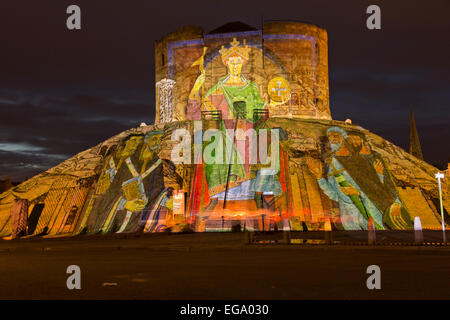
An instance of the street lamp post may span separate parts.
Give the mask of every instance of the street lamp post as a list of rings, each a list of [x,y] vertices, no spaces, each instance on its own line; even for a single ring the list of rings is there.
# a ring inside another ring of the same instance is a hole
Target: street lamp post
[[[441,215],[441,219],[443,234],[443,241],[445,245],[446,243],[446,239],[445,228],[443,210],[442,196],[441,185],[441,179],[443,179],[445,174],[438,172],[435,174],[435,177],[438,181],[439,191],[440,205]]]

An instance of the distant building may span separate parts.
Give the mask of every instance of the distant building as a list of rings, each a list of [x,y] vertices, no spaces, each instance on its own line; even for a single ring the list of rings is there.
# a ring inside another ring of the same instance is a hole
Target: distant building
[[[413,110],[411,108],[410,115],[410,146],[409,153],[422,160],[423,160],[423,156],[421,148],[421,146],[417,129]]]

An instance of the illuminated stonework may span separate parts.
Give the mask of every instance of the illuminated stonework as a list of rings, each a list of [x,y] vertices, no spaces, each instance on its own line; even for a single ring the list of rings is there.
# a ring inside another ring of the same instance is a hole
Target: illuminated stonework
[[[243,94],[250,99],[245,99],[247,116],[250,118],[254,109],[267,109],[272,117],[325,119],[331,120],[329,101],[327,34],[325,30],[313,25],[296,22],[266,22],[262,29],[236,32],[226,25],[220,30],[204,34],[202,29],[195,27],[183,27],[161,39],[155,45],[156,80],[173,79],[176,83],[173,88],[174,117],[178,120],[199,120],[201,111],[221,110],[223,119],[231,119],[237,113],[230,101],[225,105],[216,99],[222,89],[240,85],[243,89],[248,84],[255,89],[234,94],[229,89],[225,96],[231,96],[231,100],[237,99]],[[156,107],[157,115],[162,106],[161,102],[157,100]]]
[[[168,79],[162,79],[156,83],[156,86],[159,109],[158,118],[158,123],[165,123],[173,121],[173,95],[172,91],[175,84],[175,81]]]

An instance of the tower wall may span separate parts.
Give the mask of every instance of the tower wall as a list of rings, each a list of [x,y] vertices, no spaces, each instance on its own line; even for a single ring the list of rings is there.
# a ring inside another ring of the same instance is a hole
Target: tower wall
[[[246,45],[250,48],[248,58],[241,68],[243,77],[256,86],[260,98],[273,117],[331,119],[329,103],[327,31],[314,25],[296,22],[266,22],[261,30],[205,34],[201,28],[190,26],[182,27],[164,37],[155,44],[156,113],[155,122],[157,123],[199,118],[199,109],[204,109],[202,103],[209,90],[228,74],[227,66],[222,61],[220,51],[222,47],[228,49],[235,38],[239,43],[238,48]],[[203,47],[207,47],[203,61],[205,76],[204,88],[198,92],[201,106],[191,107],[190,93],[200,72],[200,67],[191,65],[203,55]],[[161,90],[161,81],[166,82],[168,80],[175,81],[170,93]],[[160,119],[162,115],[172,114],[172,119]],[[170,113],[163,109],[171,108]],[[160,97],[162,94],[171,96]],[[282,79],[279,85],[278,79]]]

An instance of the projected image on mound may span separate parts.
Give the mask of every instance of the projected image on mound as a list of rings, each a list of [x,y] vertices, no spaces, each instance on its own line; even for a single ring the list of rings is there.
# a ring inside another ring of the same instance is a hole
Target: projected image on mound
[[[173,165],[166,160],[161,160],[158,156],[158,149],[163,133],[158,130],[145,135],[133,135],[119,145],[116,151],[107,158],[96,189],[96,194],[85,215],[86,222],[84,227],[88,233],[105,232],[132,232],[143,230],[147,232],[160,231],[168,225],[164,222],[170,219],[172,208],[171,200],[173,187],[164,187],[171,176],[178,178]]]

